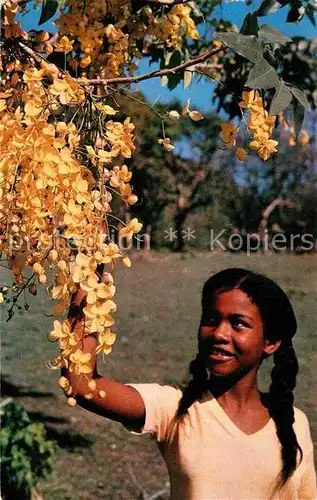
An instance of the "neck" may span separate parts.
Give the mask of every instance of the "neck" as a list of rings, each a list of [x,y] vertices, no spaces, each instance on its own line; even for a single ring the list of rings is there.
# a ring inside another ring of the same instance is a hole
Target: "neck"
[[[261,398],[257,383],[257,372],[249,372],[234,378],[223,378],[215,376],[211,374],[208,383],[208,389],[215,398],[227,405],[233,406],[240,408],[261,402]]]

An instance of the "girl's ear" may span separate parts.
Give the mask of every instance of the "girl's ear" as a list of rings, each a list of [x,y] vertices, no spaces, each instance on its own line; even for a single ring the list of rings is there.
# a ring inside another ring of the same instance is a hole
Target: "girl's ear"
[[[265,339],[265,345],[263,349],[263,354],[266,355],[265,357],[272,355],[280,346],[281,344],[281,340],[275,342],[271,340],[267,339]]]

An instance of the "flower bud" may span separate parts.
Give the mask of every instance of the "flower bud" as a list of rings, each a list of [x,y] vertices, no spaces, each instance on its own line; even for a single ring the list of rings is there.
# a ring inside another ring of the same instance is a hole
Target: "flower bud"
[[[67,405],[71,407],[74,407],[77,403],[76,399],[72,397],[71,397],[67,399]]]
[[[47,276],[45,274],[41,274],[38,276],[38,280],[40,284],[45,284],[47,281]]]
[[[88,387],[92,390],[94,390],[92,391],[96,390],[96,381],[94,380],[90,380],[88,383]]]
[[[180,118],[180,117],[179,113],[175,110],[170,110],[172,111],[168,112],[168,118],[169,118],[174,121],[178,121]]]
[[[61,260],[58,262],[58,266],[61,271],[65,271],[67,269],[67,265],[65,260]]]
[[[43,268],[41,264],[37,262],[33,265],[33,269],[34,273],[38,274],[38,275],[42,273],[44,269]]]
[[[61,376],[58,381],[58,385],[63,389],[67,389],[66,388],[68,385],[68,381],[66,377],[62,376]]]
[[[54,249],[53,249],[49,252],[48,257],[48,259],[51,261],[56,261],[58,257],[58,252]]]

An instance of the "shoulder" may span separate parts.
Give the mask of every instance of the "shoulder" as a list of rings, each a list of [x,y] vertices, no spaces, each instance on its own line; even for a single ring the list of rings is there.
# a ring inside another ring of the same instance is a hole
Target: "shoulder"
[[[182,391],[179,389],[170,385],[162,385],[155,383],[142,383],[138,384],[130,383],[125,385],[127,385],[132,387],[140,393],[143,399],[148,400],[155,400],[161,404],[172,407],[178,404],[182,396]]]
[[[176,413],[182,395],[182,391],[175,387],[168,385],[161,385],[156,383],[138,384],[131,384],[127,384],[139,392],[143,400],[145,409],[145,423],[141,433],[149,433],[155,436],[158,441],[163,441],[167,435]]]
[[[293,426],[298,441],[304,452],[310,452],[313,446],[310,429],[309,421],[305,412],[298,408],[294,406],[294,422]]]

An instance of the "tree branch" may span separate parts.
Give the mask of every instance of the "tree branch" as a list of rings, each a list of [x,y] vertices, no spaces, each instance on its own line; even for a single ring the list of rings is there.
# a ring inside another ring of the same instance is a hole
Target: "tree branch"
[[[86,79],[83,83],[91,85],[123,84],[130,83],[134,83],[153,78],[165,76],[170,74],[174,74],[194,65],[201,63],[205,61],[210,57],[224,50],[225,48],[223,44],[222,46],[215,48],[205,52],[199,56],[195,58],[189,60],[177,66],[170,68],[159,70],[155,70],[151,72],[136,76],[132,77],[120,77],[105,79]],[[215,69],[218,69],[219,65],[215,65]],[[211,64],[208,68],[212,68]]]
[[[170,74],[174,74],[192,66],[199,65],[199,69],[201,70],[200,63],[204,62],[209,58],[222,51],[225,50],[225,46],[221,44],[221,46],[204,52],[204,53],[197,57],[189,60],[175,67],[159,70],[155,70],[151,72],[132,77],[121,77],[101,79],[85,79],[81,82],[81,78],[73,78],[73,79],[85,85],[97,85],[120,84],[128,84],[142,81],[153,78],[165,76]],[[47,61],[44,57],[36,52],[28,46],[21,42],[19,42],[20,47],[38,62]],[[219,63],[214,65],[208,65],[208,69],[214,68],[219,70]],[[58,68],[61,74],[65,74],[65,72]]]

